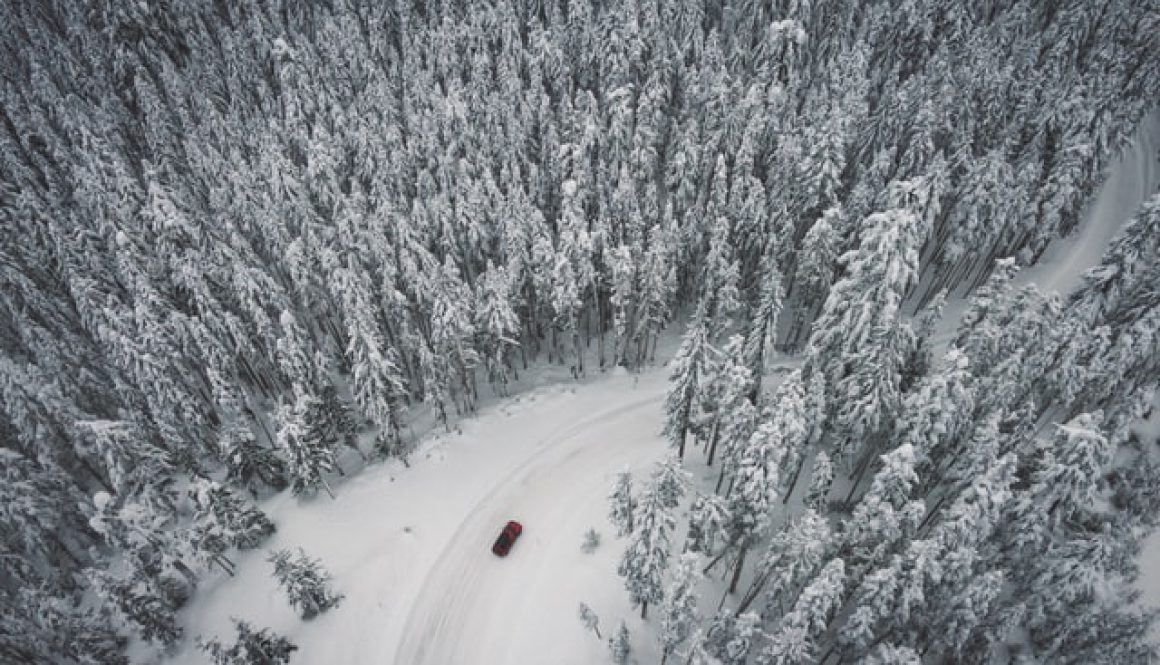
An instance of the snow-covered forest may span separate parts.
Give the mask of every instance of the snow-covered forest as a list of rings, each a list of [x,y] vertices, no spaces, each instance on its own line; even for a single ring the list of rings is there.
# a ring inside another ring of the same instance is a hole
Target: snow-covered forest
[[[665,399],[652,416],[675,454],[651,474],[607,486],[621,549],[618,584],[656,632],[658,658],[668,663],[1145,663],[1159,659],[1135,587],[1141,545],[1160,517],[1160,451],[1130,428],[1148,414],[1160,377],[1160,194],[1154,190],[1070,293],[1042,290],[1018,276],[1076,228],[1111,166],[1160,102],[1160,4],[1155,0],[698,0],[381,2],[370,0],[31,0],[0,3],[0,615],[0,661],[16,663],[126,663],[132,653],[166,654],[191,640],[178,616],[206,579],[232,576],[243,552],[262,548],[278,527],[257,505],[278,492],[324,502],[364,465],[410,461],[425,424],[447,431],[539,366],[566,367],[569,382],[618,371],[665,373]],[[301,616],[341,610],[343,599],[309,551],[264,551]],[[202,641],[203,658],[216,663],[294,662],[294,644],[241,620],[236,644]],[[597,626],[585,608],[584,625],[605,631],[608,662],[632,662],[629,636],[610,616]]]

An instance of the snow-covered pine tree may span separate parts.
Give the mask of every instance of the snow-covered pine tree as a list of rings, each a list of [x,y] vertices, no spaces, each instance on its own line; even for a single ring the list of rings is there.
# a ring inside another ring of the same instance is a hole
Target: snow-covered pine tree
[[[734,255],[733,247],[730,241],[730,222],[726,216],[715,216],[709,233],[709,248],[701,274],[701,303],[703,303],[705,323],[707,328],[707,339],[714,344],[732,323],[732,318],[740,308],[740,266]],[[724,168],[724,160],[722,156],[718,164],[719,171]]]
[[[823,450],[818,452],[813,461],[810,483],[803,501],[806,506],[816,511],[824,512],[828,507],[829,496],[834,478],[834,469],[828,454]]]
[[[867,665],[921,665],[922,659],[911,647],[899,646],[889,643],[880,643],[871,652],[867,654],[863,662]]]
[[[381,326],[375,314],[376,306],[367,286],[357,276],[354,270],[344,268],[334,271],[333,280],[337,289],[341,292],[347,315],[346,329],[349,341],[345,350],[345,359],[349,363],[351,378],[351,393],[364,419],[381,429],[377,449],[388,454],[398,452],[402,417],[401,403],[406,394],[405,379],[400,368],[397,351],[386,345]]]
[[[944,289],[935,295],[916,315],[914,330],[915,334],[915,344],[914,351],[908,360],[903,375],[903,389],[905,393],[918,378],[927,375],[933,363],[931,348],[933,342],[932,338],[942,318],[942,314],[946,304],[948,290]]]
[[[274,449],[260,444],[249,425],[238,419],[224,425],[218,435],[218,446],[219,456],[226,467],[226,481],[241,487],[247,487],[253,492],[256,486],[265,486],[278,491],[286,486],[286,466],[282,459],[278,457]]]
[[[92,572],[90,581],[96,596],[102,604],[113,609],[123,621],[132,624],[142,640],[168,646],[177,643],[185,632],[177,620],[175,607],[161,593],[145,572],[139,571],[126,578],[119,578],[104,572]]]
[[[614,366],[629,366],[628,349],[631,334],[637,330],[637,307],[638,297],[636,293],[637,278],[634,252],[632,246],[620,245],[612,250],[608,258],[611,286],[610,304],[612,308],[612,327],[615,334],[613,360]]]
[[[0,646],[0,654],[15,663],[46,663],[66,662],[81,665],[128,665],[129,661],[124,652],[128,639],[109,624],[111,607],[91,608],[80,608],[74,598],[50,595],[51,588],[24,587],[16,590],[5,591],[0,598],[0,624],[6,627]],[[16,566],[9,566],[11,572]]]
[[[1023,538],[1044,538],[1043,528],[1050,529],[1070,520],[1078,513],[1090,510],[1098,496],[1098,489],[1103,473],[1110,464],[1113,452],[1106,437],[1100,429],[1102,413],[1097,412],[1080,415],[1063,425],[1057,425],[1050,448],[1045,449],[1037,462],[1030,489],[1017,499],[1013,507],[1017,516],[1010,526]]]
[[[636,505],[632,490],[632,475],[631,470],[626,468],[618,473],[616,484],[613,491],[609,496],[609,519],[616,528],[618,538],[632,533],[634,525],[633,521]]]
[[[188,492],[194,506],[194,525],[191,531],[194,545],[209,563],[217,564],[232,575],[234,566],[225,553],[230,547],[244,550],[253,548],[275,531],[275,526],[263,512],[244,503],[226,487],[207,479],[194,479]]]
[[[925,236],[919,215],[906,207],[896,207],[869,216],[862,222],[859,249],[844,254],[845,274],[832,289],[810,336],[807,364],[809,372],[821,371],[829,391],[829,410],[834,416],[833,428],[841,437],[835,456],[842,461],[861,455],[868,458],[876,451],[875,438],[885,431],[897,413],[901,402],[900,386],[903,364],[912,351],[914,334],[901,317],[901,304],[917,278],[919,249]],[[905,198],[905,192],[916,186],[916,182],[904,182],[893,185],[891,198]]]
[[[838,266],[840,248],[837,230],[842,213],[841,208],[833,207],[828,209],[811,225],[802,242],[793,283],[796,294],[795,302],[803,308],[795,313],[795,320],[788,338],[789,343],[797,344],[800,335],[812,321],[816,312],[825,302]]]
[[[844,557],[847,561],[849,577],[857,580],[861,573],[881,560],[900,539],[917,528],[926,511],[925,502],[910,497],[919,480],[916,470],[916,452],[911,444],[903,444],[880,458],[881,467],[875,475],[870,487],[854,507],[850,518],[846,521],[842,532]]]
[[[933,470],[952,464],[963,451],[962,440],[974,414],[974,385],[966,355],[952,347],[946,354],[938,371],[920,381],[905,398],[896,426],[900,439],[913,445],[918,456],[920,472],[928,488],[940,480]]]
[[[333,495],[322,474],[336,469],[336,449],[334,443],[322,428],[323,423],[317,417],[323,406],[321,400],[310,394],[302,384],[295,383],[294,388],[294,402],[281,407],[278,414],[279,427],[276,436],[276,444],[288,461],[288,471],[296,494],[311,493],[321,486]]]
[[[745,612],[764,591],[765,597],[763,613],[770,615],[784,612],[786,602],[795,597],[799,589],[814,575],[834,546],[834,533],[827,520],[814,510],[807,510],[801,515],[789,521],[772,537],[766,550],[756,567],[753,581],[738,605],[738,611]]]
[[[795,487],[806,457],[806,447],[809,442],[810,426],[806,403],[806,387],[802,381],[801,370],[794,370],[785,376],[774,392],[764,409],[775,434],[780,450],[781,458],[778,463],[782,483],[781,488],[785,495],[784,502],[788,500]]]
[[[280,314],[279,322],[283,332],[277,341],[278,364],[281,371],[291,384],[296,383],[316,389],[322,382],[322,370],[317,366],[314,346],[307,332],[299,323],[296,317],[287,309]]]
[[[171,476],[174,471],[170,456],[150,441],[145,430],[136,423],[124,420],[80,420],[75,423],[78,438],[83,438],[95,468],[103,469],[108,479],[109,486],[119,494],[129,496],[139,493],[144,485],[154,483]]]
[[[335,593],[330,587],[331,576],[322,568],[320,560],[309,558],[299,547],[296,553],[283,549],[272,552],[267,560],[273,564],[274,569],[273,574],[279,584],[286,592],[290,605],[300,612],[302,618],[309,619],[335,606],[343,599],[343,595]]]
[[[578,617],[587,630],[593,631],[597,638],[602,640],[599,629],[599,617],[587,604],[580,602],[578,608]]]
[[[479,281],[477,292],[477,305],[475,309],[476,329],[479,340],[478,345],[487,369],[489,381],[500,396],[506,395],[510,375],[518,377],[512,364],[512,353],[519,345],[520,322],[512,303],[511,280],[506,269],[501,266],[496,268],[489,259],[485,270]]]
[[[737,552],[729,592],[735,591],[748,550],[767,529],[780,487],[780,470],[786,456],[786,450],[776,427],[770,423],[762,423],[753,434],[739,455],[730,489],[726,495],[728,513],[730,520],[726,527],[727,539],[730,547]]]
[[[696,409],[699,415],[696,429],[702,438],[708,442],[707,465],[712,467],[719,443],[724,435],[738,427],[735,419],[747,415],[742,403],[748,403],[752,413],[752,372],[744,364],[742,354],[744,339],[736,335],[731,337],[716,355],[715,362],[709,363],[696,402]]]
[[[664,507],[669,510],[675,510],[682,500],[691,481],[692,475],[683,469],[681,461],[676,455],[669,454],[656,464],[652,477],[652,487]]]
[[[673,360],[665,406],[666,415],[665,436],[673,447],[677,448],[679,458],[684,459],[685,441],[693,416],[693,406],[702,382],[709,371],[710,356],[709,333],[705,308],[703,304],[698,309]]]
[[[773,356],[779,332],[778,324],[783,305],[784,291],[781,275],[776,266],[772,256],[763,256],[760,288],[756,308],[749,317],[750,321],[746,334],[743,351],[744,363],[754,377],[750,395],[752,401],[757,402],[761,391],[762,379],[765,373],[767,360]]]
[[[695,552],[686,552],[678,560],[673,570],[671,581],[666,591],[660,613],[661,619],[659,638],[662,652],[661,661],[662,665],[672,655],[679,646],[687,641],[697,622],[697,585],[700,580],[699,557]]]
[[[636,363],[638,367],[647,360],[652,360],[659,334],[671,316],[671,305],[676,289],[676,271],[669,258],[670,249],[667,244],[667,239],[659,225],[654,225],[648,231],[648,245],[645,251],[639,273],[640,284],[637,326],[633,334],[637,346]]]
[[[450,388],[458,397],[457,406],[464,412],[474,412],[476,399],[475,368],[478,363],[478,354],[474,346],[475,328],[471,306],[473,301],[469,287],[463,282],[458,266],[447,256],[442,266],[429,281],[431,300],[431,324],[429,340],[434,353],[446,363]]]
[[[659,603],[663,596],[662,577],[669,564],[672,533],[675,527],[675,520],[654,488],[649,486],[640,496],[633,517],[635,527],[618,567],[618,574],[623,578],[633,606],[641,606],[641,617],[646,619],[648,605]]]
[[[688,530],[685,547],[689,551],[710,555],[715,552],[719,543],[724,539],[724,528],[730,522],[725,499],[715,493],[698,494],[691,504],[688,515]]]
[[[608,639],[608,645],[612,662],[616,665],[628,665],[631,651],[629,631],[623,620],[621,621],[618,629],[614,635]]]
[[[755,651],[758,639],[765,635],[760,628],[761,618],[756,612],[744,612],[734,616],[727,616],[719,625],[722,629],[720,635],[713,635],[713,654],[724,665],[744,665],[748,660],[749,655]],[[714,632],[711,626],[710,633]]]
[[[1160,244],[1157,240],[1160,236],[1160,194],[1155,194],[1144,203],[1115,239],[1108,246],[1099,264],[1084,274],[1081,284],[1068,298],[1069,309],[1077,309],[1080,316],[1087,322],[1099,321],[1114,309],[1123,295],[1147,270],[1148,262],[1155,259]]]
[[[772,635],[770,644],[758,658],[758,662],[785,665],[793,665],[812,661],[814,657],[813,651],[816,639],[825,632],[832,618],[844,599],[845,585],[845,568],[842,558],[833,558],[801,592],[792,610],[781,618],[777,631]]]
[[[976,375],[990,370],[998,360],[992,350],[1001,331],[995,319],[1001,314],[1010,298],[1011,282],[1019,268],[1013,258],[1005,258],[996,262],[994,269],[987,281],[975,291],[969,299],[967,309],[960,318],[953,346],[964,351],[969,360],[971,368]]]
[[[298,649],[288,638],[276,635],[268,627],[256,630],[249,622],[231,617],[237,636],[232,644],[224,645],[216,639],[205,641],[199,639],[197,645],[199,649],[206,653],[213,665],[282,665],[289,662],[292,653]]]

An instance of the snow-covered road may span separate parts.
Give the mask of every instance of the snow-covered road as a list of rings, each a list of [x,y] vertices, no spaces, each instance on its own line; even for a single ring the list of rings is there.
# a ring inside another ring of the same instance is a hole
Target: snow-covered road
[[[581,419],[507,475],[496,479],[496,487],[467,514],[428,573],[408,619],[394,663],[443,665],[478,663],[586,662],[586,657],[545,627],[544,617],[564,617],[568,625],[579,626],[575,618],[578,586],[575,567],[584,562],[578,546],[587,527],[603,527],[600,517],[615,469],[639,465],[656,459],[665,449],[657,439],[661,393],[652,390],[650,395]],[[487,551],[500,526],[511,517],[524,524],[524,534],[506,559],[495,558]]]
[[[543,387],[504,401],[459,424],[462,433],[426,437],[409,470],[393,463],[369,468],[337,487],[334,501],[324,495],[302,502],[284,493],[264,504],[280,530],[260,551],[239,555],[237,577],[207,581],[182,615],[189,637],[232,639],[229,618],[234,615],[289,637],[299,648],[293,662],[351,664],[589,663],[604,660],[607,647],[584,629],[576,617],[578,602],[585,602],[608,620],[633,615],[626,596],[616,583],[615,568],[623,543],[615,540],[604,514],[616,471],[630,465],[641,477],[668,449],[660,437],[666,370],[661,367],[636,376],[615,372],[582,383]],[[324,563],[344,599],[338,607],[306,623],[298,619],[273,581],[265,555],[271,549],[300,546]],[[526,530],[507,559],[498,559],[490,553],[491,542],[507,519],[521,520]],[[602,533],[603,543],[593,555],[581,552],[584,532],[591,527]],[[191,665],[205,661],[189,640],[171,662]]]
[[[1071,236],[1053,243],[1044,254],[1039,263],[1020,272],[1017,281],[1023,284],[1034,283],[1042,289],[1066,293],[1078,286],[1084,272],[1097,264],[1109,243],[1147,198],[1157,191],[1160,180],[1160,110],[1154,110],[1143,118],[1132,141],[1122,154],[1110,165],[1107,178],[1096,196],[1085,209],[1083,221],[1080,226]]]

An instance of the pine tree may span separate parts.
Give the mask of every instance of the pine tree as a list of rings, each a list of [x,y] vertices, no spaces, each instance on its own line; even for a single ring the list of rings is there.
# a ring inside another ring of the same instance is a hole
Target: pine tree
[[[783,612],[786,601],[794,597],[798,591],[820,568],[827,554],[833,549],[835,537],[832,527],[820,514],[812,510],[808,510],[800,516],[787,522],[771,539],[765,552],[756,567],[754,580],[737,607],[743,613],[764,592],[766,614]]]
[[[675,521],[654,488],[650,487],[642,493],[632,519],[636,526],[618,567],[618,574],[623,578],[633,606],[640,606],[642,619],[646,617],[648,605],[659,603],[663,596],[662,576],[668,566],[672,532],[675,527]]]
[[[684,459],[685,441],[691,423],[693,406],[700,384],[707,372],[710,360],[710,350],[704,308],[699,307],[695,318],[685,335],[673,361],[665,407],[666,413],[665,434],[671,445],[677,449],[679,458]]]
[[[691,474],[682,468],[680,459],[673,455],[669,455],[656,464],[652,479],[652,487],[664,507],[669,510],[675,509],[680,503],[691,480]]]
[[[264,513],[253,507],[246,505],[225,487],[211,480],[199,479],[193,482],[188,493],[195,508],[194,519],[195,525],[191,532],[195,546],[210,563],[217,564],[228,572],[233,573],[233,565],[225,555],[228,548],[252,549],[275,531],[275,526]]]
[[[126,665],[129,661],[124,653],[128,640],[110,624],[110,607],[85,609],[78,606],[74,598],[50,595],[48,589],[26,588],[0,593],[0,624],[6,628],[0,640],[0,654],[13,662],[67,662],[82,665]]]
[[[322,373],[316,362],[316,358],[313,346],[307,333],[298,322],[296,318],[288,309],[281,313],[280,320],[282,335],[277,342],[278,360],[281,371],[291,382],[311,387],[321,386]]]
[[[917,277],[918,253],[923,237],[920,219],[912,210],[902,207],[871,215],[863,221],[859,248],[844,255],[845,277],[835,284],[810,337],[807,365],[811,371],[822,372],[830,393],[830,410],[835,416],[834,427],[845,441],[838,449],[840,459],[853,455],[855,443],[871,439],[885,429],[900,408],[902,365],[911,352],[913,335],[908,325],[901,320],[900,306]],[[904,191],[915,183],[898,183],[893,191]]]
[[[927,510],[924,501],[909,499],[919,479],[915,470],[916,454],[912,444],[903,444],[881,458],[881,467],[875,475],[870,487],[855,507],[844,529],[845,546],[851,553],[846,560],[854,572],[850,577],[857,577],[857,572],[876,563],[905,535],[917,527]]]
[[[668,242],[659,225],[651,228],[648,234],[648,246],[645,251],[639,272],[640,278],[639,296],[640,302],[636,328],[633,334],[637,345],[637,365],[642,364],[646,358],[651,360],[660,331],[669,320],[671,313],[671,303],[676,287],[676,272],[670,261]]]
[[[476,329],[480,338],[479,346],[488,372],[489,380],[501,395],[505,395],[510,374],[514,374],[512,364],[512,353],[519,345],[518,339],[520,323],[512,304],[510,289],[511,280],[507,271],[504,267],[497,268],[489,261],[479,283],[476,313]]]
[[[598,639],[603,639],[600,634],[599,627],[599,618],[589,606],[582,602],[579,604],[578,613],[579,619],[586,629],[593,631]]]
[[[827,564],[801,593],[791,611],[782,617],[778,631],[771,638],[771,645],[761,655],[768,662],[790,664],[811,661],[814,641],[826,630],[831,619],[842,603],[845,587],[845,572],[843,559],[836,558]]]
[[[322,428],[324,422],[319,419],[323,406],[321,400],[309,394],[301,384],[294,384],[295,401],[291,404],[283,405],[278,414],[279,426],[276,436],[277,445],[288,460],[288,471],[296,494],[314,492],[321,484],[330,494],[330,490],[322,474],[336,469],[334,443]]]
[[[281,665],[289,662],[291,654],[299,648],[284,637],[275,635],[268,629],[255,630],[249,622],[231,617],[237,636],[235,642],[227,646],[215,639],[205,642],[199,639],[198,646],[210,659],[213,665]]]
[[[807,308],[805,312],[800,312],[796,315],[807,324],[812,318],[812,313],[824,303],[837,269],[840,249],[837,231],[842,213],[840,208],[834,207],[826,210],[810,227],[802,241],[800,256],[794,277],[793,286],[797,293],[797,300]],[[796,335],[790,340],[797,343]]]
[[[615,335],[613,362],[615,366],[628,366],[628,350],[630,331],[635,332],[637,328],[635,319],[638,315],[636,305],[637,301],[636,288],[637,281],[633,250],[629,246],[621,245],[612,250],[608,259],[611,285],[611,294],[609,299],[613,312],[613,328]]]
[[[666,592],[661,610],[661,620],[659,637],[662,653],[661,662],[664,663],[675,650],[688,639],[697,620],[696,603],[697,605],[696,586],[700,579],[699,556],[692,552],[687,552],[680,557],[673,571],[671,582]]]
[[[127,622],[132,624],[142,639],[162,645],[173,645],[181,639],[184,631],[178,623],[174,607],[144,575],[139,573],[127,579],[119,579],[106,573],[94,573],[91,582],[98,598],[112,608]]]
[[[277,490],[283,489],[286,485],[286,464],[276,455],[274,450],[259,443],[248,425],[240,420],[236,420],[224,426],[219,434],[218,443],[219,457],[226,466],[226,481],[253,489],[255,485],[264,486]]]
[[[784,298],[781,274],[773,264],[772,258],[766,256],[763,260],[760,291],[756,308],[750,317],[750,325],[746,334],[743,354],[745,363],[754,378],[751,399],[756,402],[761,390],[761,385],[767,359],[773,355],[775,344],[778,338],[778,325]]]
[[[952,462],[962,453],[962,439],[975,411],[974,386],[966,356],[952,347],[943,359],[943,367],[936,373],[921,381],[905,399],[896,428],[903,440],[913,445],[919,457],[924,476],[931,475],[925,482],[934,483],[940,479],[929,471]]]
[[[824,451],[819,451],[814,459],[809,488],[803,501],[806,506],[816,511],[824,511],[828,506],[829,496],[834,477],[834,470],[828,454]]]
[[[806,402],[806,387],[803,383],[800,370],[795,370],[784,378],[775,391],[765,409],[780,451],[781,458],[778,462],[781,472],[781,488],[785,493],[784,502],[788,500],[794,489],[805,461],[806,449],[811,432]]]
[[[309,619],[335,606],[343,599],[343,595],[334,593],[329,587],[331,577],[321,566],[320,562],[307,556],[300,547],[295,555],[285,549],[275,551],[266,559],[274,565],[273,573],[279,584],[286,592],[290,605],[300,612],[302,618]]]
[[[915,347],[903,371],[902,390],[906,393],[914,383],[929,372],[933,364],[931,348],[932,338],[941,319],[943,310],[946,304],[947,293],[945,289],[936,294],[916,316],[915,323]]]
[[[149,441],[145,431],[135,423],[127,421],[83,420],[75,423],[79,434],[91,443],[91,455],[97,466],[105,471],[112,489],[123,495],[132,495],[140,491],[144,485],[170,476],[174,470],[170,456]]]
[[[704,307],[704,315],[707,328],[707,339],[714,344],[729,326],[733,316],[740,308],[740,266],[734,255],[730,238],[730,222],[725,216],[714,216],[708,213],[714,222],[710,230],[709,249],[701,275],[701,302]],[[719,173],[724,167],[724,159],[720,158],[718,164]],[[715,184],[714,194],[720,191],[721,184]]]
[[[636,505],[632,493],[632,476],[630,470],[625,469],[618,473],[616,486],[609,498],[609,519],[616,528],[618,538],[632,533],[634,525],[633,518],[636,509]]]
[[[688,513],[688,532],[686,540],[686,550],[693,552],[699,552],[708,555],[714,552],[724,537],[724,530],[730,519],[725,499],[716,494],[699,494],[693,501]]]
[[[629,632],[625,624],[622,620],[620,625],[614,636],[609,638],[608,643],[612,662],[618,665],[628,665],[631,651],[630,647]]]
[[[752,414],[752,371],[743,365],[742,350],[743,339],[739,336],[732,336],[720,351],[715,361],[708,365],[708,376],[704,377],[697,401],[698,421],[697,431],[702,438],[708,441],[707,466],[713,465],[718,446],[722,438],[736,436],[742,424],[736,421]]]

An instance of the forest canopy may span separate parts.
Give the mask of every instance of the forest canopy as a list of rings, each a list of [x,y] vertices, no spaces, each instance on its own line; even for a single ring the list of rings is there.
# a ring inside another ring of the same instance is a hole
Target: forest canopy
[[[686,439],[717,442],[734,491],[720,497],[734,520],[722,545],[736,556],[771,541],[761,515],[809,463],[855,474],[845,505],[832,510],[820,475],[813,512],[790,526],[835,533],[823,553],[794,548],[792,532],[771,539],[810,559],[767,600],[768,662],[785,662],[817,639],[844,655],[899,663],[902,651],[974,660],[1020,625],[1039,657],[1058,662],[1141,662],[1147,618],[1132,612],[1127,592],[1096,592],[1131,579],[1136,536],[1155,516],[1157,474],[1111,467],[1158,381],[1160,198],[1152,197],[1077,291],[1064,298],[1010,285],[1013,274],[1078,225],[1083,208],[1160,93],[1160,8],[1154,0],[873,0],[682,0],[431,2],[252,0],[31,0],[0,5],[0,406],[0,659],[10,662],[124,663],[125,627],[163,647],[182,638],[174,614],[210,569],[230,570],[233,550],[255,547],[275,526],[246,499],[288,487],[302,495],[327,490],[342,450],[373,430],[373,456],[406,458],[408,414],[426,408],[443,421],[474,410],[481,387],[499,393],[532,362],[565,363],[576,375],[655,362],[657,335],[674,320],[689,327],[674,363],[665,432],[683,453]],[[946,292],[971,299],[946,358],[931,357],[930,331]],[[778,351],[805,355],[802,372],[763,392],[766,360]],[[724,617],[701,652],[721,651],[748,619]],[[1114,506],[1095,509],[1096,488],[1114,488]]]

